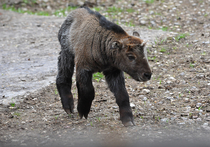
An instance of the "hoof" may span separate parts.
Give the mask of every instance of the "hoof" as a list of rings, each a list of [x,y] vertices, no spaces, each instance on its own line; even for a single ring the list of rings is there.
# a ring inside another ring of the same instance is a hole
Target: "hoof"
[[[82,119],[84,115],[85,119],[87,119],[88,115],[88,113],[86,112],[79,111],[80,120],[81,119]]]
[[[123,123],[125,127],[134,126],[136,125],[132,122],[130,121]]]
[[[70,115],[72,112],[73,114],[73,110],[68,109],[64,109],[67,114]]]

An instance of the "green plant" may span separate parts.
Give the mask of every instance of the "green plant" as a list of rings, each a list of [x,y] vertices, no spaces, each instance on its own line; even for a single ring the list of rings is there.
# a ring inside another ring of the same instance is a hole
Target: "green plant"
[[[93,10],[96,11],[100,11],[102,9],[99,7],[94,7]]]
[[[23,10],[20,8],[16,8],[13,6],[8,6],[5,4],[3,4],[2,7],[4,10],[7,10],[16,12],[21,13],[25,13],[33,15],[38,15],[49,16],[49,13],[47,12],[42,11],[38,12],[34,12],[27,10]]]
[[[135,10],[131,8],[125,10],[129,13],[133,13]]]
[[[148,29],[152,29],[152,27],[150,26],[148,26]]]
[[[16,104],[13,102],[11,103],[10,104],[11,107],[15,107]]]
[[[54,93],[55,93],[56,96],[58,93],[57,89],[56,88]]]
[[[93,75],[93,79],[97,81],[98,83],[104,76],[102,73],[98,72],[94,74]]]
[[[161,30],[164,31],[168,31],[168,27],[162,27]]]
[[[190,63],[190,67],[193,68],[194,68],[194,64]]]
[[[155,120],[160,120],[162,118],[155,116]]]
[[[28,4],[30,2],[27,0],[23,0],[23,3]]]
[[[54,117],[56,118],[55,119],[57,120],[59,115],[58,115]]]
[[[99,122],[101,121],[101,117],[96,117]]]
[[[134,23],[130,21],[130,22],[125,23],[126,26],[130,27],[134,27],[136,25]]]
[[[156,60],[156,56],[152,57],[148,57],[148,60],[155,61]]]
[[[199,112],[201,110],[202,106],[198,108]]]
[[[202,55],[206,55],[206,52],[202,52],[201,56]]]
[[[93,128],[93,124],[91,120],[90,124]]]
[[[20,116],[20,113],[19,112],[15,112],[14,111],[13,116]]]
[[[115,7],[115,6],[111,7],[108,7],[107,12],[110,13],[114,13],[123,12],[123,9]]]
[[[32,0],[32,2],[34,5],[37,1],[38,0]]]
[[[184,33],[182,34],[180,34],[174,38],[176,39],[174,40],[179,41],[181,39],[185,38],[188,34]]]
[[[154,3],[154,0],[144,0],[146,4],[150,4]]]
[[[166,49],[165,48],[161,48],[160,52],[164,53],[165,51],[166,53]]]

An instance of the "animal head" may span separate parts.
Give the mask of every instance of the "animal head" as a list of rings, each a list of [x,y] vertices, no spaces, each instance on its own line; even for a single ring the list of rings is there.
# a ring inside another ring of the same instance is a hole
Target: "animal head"
[[[145,46],[146,44],[142,40],[138,38],[139,36],[138,32],[134,32],[134,35],[136,36],[127,36],[111,43],[111,51],[113,51],[114,60],[114,64],[115,66],[129,74],[132,78],[138,81],[146,81],[150,80],[152,73],[152,72],[149,66],[147,56],[147,51]]]

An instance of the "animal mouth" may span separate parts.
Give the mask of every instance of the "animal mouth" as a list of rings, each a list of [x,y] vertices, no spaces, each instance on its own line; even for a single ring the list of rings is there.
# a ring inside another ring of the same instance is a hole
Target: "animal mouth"
[[[138,80],[137,81],[141,82],[145,82],[149,80],[140,76],[138,76]]]

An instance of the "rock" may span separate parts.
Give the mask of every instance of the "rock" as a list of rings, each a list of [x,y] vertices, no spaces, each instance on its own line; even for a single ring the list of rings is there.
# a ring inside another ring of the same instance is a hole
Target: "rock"
[[[168,120],[168,118],[165,118],[161,119],[161,122],[167,122]]]
[[[135,108],[135,104],[131,103],[130,102],[130,107],[133,108]]]
[[[187,103],[191,102],[190,101],[190,99],[188,98],[184,98],[184,102]]]
[[[113,109],[118,109],[118,106],[112,106]]]
[[[166,97],[167,100],[172,100],[174,98],[172,97]]]
[[[199,42],[198,41],[198,40],[194,40],[193,43]]]
[[[210,106],[208,106],[207,108],[206,106],[206,110],[205,108],[206,112],[210,112]]]
[[[178,75],[182,76],[185,76],[185,73],[183,72]]]
[[[200,79],[205,77],[206,76],[202,73],[200,73],[195,76],[199,79]]]
[[[142,95],[143,93],[144,95],[150,93],[150,90],[148,89],[143,89],[142,91]]]
[[[205,41],[207,42],[203,42],[203,44],[210,44],[210,41]]]
[[[207,122],[202,125],[204,126],[208,126],[208,122]]]
[[[150,23],[151,23],[153,27],[157,25],[156,24],[154,21],[150,21]]]
[[[196,106],[196,108],[200,108],[202,104],[201,103],[197,103]]]
[[[176,81],[176,79],[175,78],[170,76],[170,77],[167,78],[172,81]]]
[[[141,25],[146,25],[148,22],[144,20],[141,20],[139,21]]]

